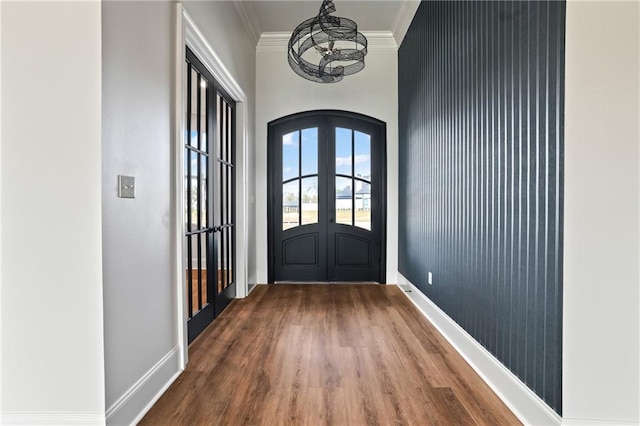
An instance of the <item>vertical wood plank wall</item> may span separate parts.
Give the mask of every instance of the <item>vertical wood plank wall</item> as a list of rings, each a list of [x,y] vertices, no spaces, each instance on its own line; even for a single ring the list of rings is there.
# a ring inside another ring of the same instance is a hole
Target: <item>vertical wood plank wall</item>
[[[399,50],[399,271],[561,415],[563,180],[564,54],[565,1],[506,2],[465,1],[457,2],[423,1]],[[433,285],[428,285],[428,272],[433,274]]]

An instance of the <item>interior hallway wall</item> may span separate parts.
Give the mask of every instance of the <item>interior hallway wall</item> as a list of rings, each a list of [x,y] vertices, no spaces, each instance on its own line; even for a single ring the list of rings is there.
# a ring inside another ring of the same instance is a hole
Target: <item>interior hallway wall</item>
[[[562,410],[562,206],[564,50],[564,1],[515,2],[422,2],[399,51],[400,143],[400,246],[399,271],[558,413]]]
[[[265,33],[258,44],[256,70],[257,91],[256,126],[256,205],[257,277],[259,283],[267,283],[268,266],[267,213],[267,125],[270,121],[294,113],[311,110],[328,109],[351,111],[371,116],[385,122],[387,126],[387,276],[387,283],[397,283],[397,175],[397,50],[391,34],[381,38],[369,37],[369,52],[366,57],[364,70],[337,83],[331,84],[321,84],[306,80],[294,73],[287,61],[287,44],[289,35],[280,33],[272,35]]]
[[[101,73],[101,11],[99,2],[54,2],[2,2],[1,40],[2,66],[1,203],[2,303],[0,307],[2,391],[0,423],[43,424],[104,424],[103,298],[102,294],[100,185]]]
[[[175,284],[172,278],[173,258],[171,248],[172,123],[175,28],[176,3],[163,1],[103,1],[103,158],[102,162],[104,263],[106,398],[108,421],[112,424],[126,424],[132,422],[179,369],[179,355],[176,324],[179,320],[175,311]],[[249,111],[253,111],[253,95],[255,50],[244,30],[233,2],[192,2],[184,6],[250,99]],[[136,176],[136,199],[117,198],[117,178],[119,174]],[[254,242],[249,244],[249,254],[255,246]]]
[[[567,6],[566,64],[565,169],[565,237],[563,355],[563,414],[566,421],[582,424],[593,421],[608,425],[619,422],[640,423],[640,109],[640,3],[624,1],[568,1]]]
[[[162,378],[167,381],[178,368],[176,321],[172,275],[171,234],[171,154],[172,22],[173,7],[170,2],[126,2],[102,2],[103,84],[103,108],[102,183],[105,333],[106,404],[111,423],[118,424],[131,418],[113,410],[118,402],[153,366],[170,353],[175,353]],[[135,176],[135,199],[117,198],[117,175]]]

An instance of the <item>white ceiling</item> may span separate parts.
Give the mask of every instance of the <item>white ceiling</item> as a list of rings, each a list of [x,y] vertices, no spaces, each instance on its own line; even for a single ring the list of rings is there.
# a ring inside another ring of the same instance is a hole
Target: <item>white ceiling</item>
[[[419,4],[417,0],[333,0],[337,11],[332,15],[353,19],[358,25],[358,30],[366,32],[377,31],[387,31],[392,33],[397,40],[403,37]],[[275,1],[267,0],[249,1],[241,0],[235,0],[236,4],[248,31],[256,41],[262,32],[290,32],[301,22],[318,14],[322,0]]]

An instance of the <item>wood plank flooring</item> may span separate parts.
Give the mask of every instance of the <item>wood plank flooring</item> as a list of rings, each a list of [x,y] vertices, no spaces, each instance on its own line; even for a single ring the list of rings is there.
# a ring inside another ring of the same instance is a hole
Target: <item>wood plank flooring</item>
[[[259,286],[246,298],[233,301],[220,317],[190,345],[188,367],[142,420],[141,425],[463,425],[513,425],[521,424],[492,391],[405,297],[398,287],[378,285],[280,285]]]

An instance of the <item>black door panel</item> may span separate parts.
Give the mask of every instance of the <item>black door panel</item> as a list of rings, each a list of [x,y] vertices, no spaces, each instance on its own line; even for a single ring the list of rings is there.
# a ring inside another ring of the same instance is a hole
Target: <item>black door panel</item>
[[[362,115],[338,111],[315,111],[285,117],[269,124],[269,282],[288,281],[367,281],[384,282],[385,240],[385,137],[386,129],[384,123]]]
[[[187,93],[186,106],[186,138],[184,148],[185,196],[185,254],[188,315],[188,342],[194,340],[222,311],[235,296],[235,236],[233,203],[235,191],[234,165],[235,157],[234,129],[235,117],[235,103],[223,90],[199,59],[187,47],[186,60]]]

